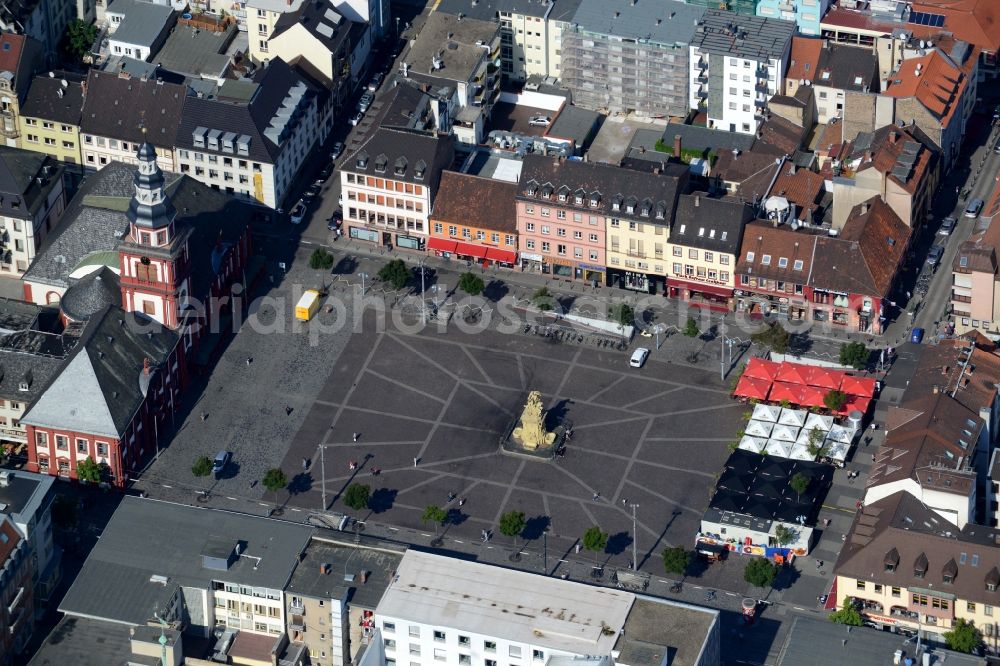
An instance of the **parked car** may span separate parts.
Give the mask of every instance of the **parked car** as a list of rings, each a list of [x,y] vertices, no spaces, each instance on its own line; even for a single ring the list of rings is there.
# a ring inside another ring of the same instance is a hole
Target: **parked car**
[[[223,473],[231,457],[231,453],[224,450],[218,452],[214,458],[212,470],[213,475],[217,478]]]
[[[993,151],[996,153],[1000,153],[1000,140],[999,138],[995,144],[994,143]]]
[[[306,200],[299,199],[290,212],[290,220],[292,224],[298,224],[302,222],[305,216],[307,208]]]
[[[359,110],[348,120],[348,123],[353,126],[357,126],[361,120],[364,116],[364,112]]]
[[[321,190],[321,186],[316,184],[312,184],[303,194],[303,199],[308,202],[314,200],[319,194]]]
[[[935,267],[939,264],[944,252],[944,247],[937,245],[933,245],[928,252],[926,263],[931,266]]]
[[[978,217],[984,206],[983,200],[978,198],[970,201],[965,210],[964,215],[970,218],[974,218]]]
[[[635,350],[631,356],[629,362],[630,367],[641,368],[646,361],[650,353],[649,348],[640,347]]]
[[[366,89],[371,92],[377,91],[381,84],[384,79],[384,74],[380,72],[375,74],[368,84]]]
[[[357,106],[358,110],[362,112],[366,112],[370,107],[374,100],[374,95],[371,93],[365,93],[359,101]]]
[[[341,227],[343,218],[342,211],[338,208],[328,219],[328,230],[333,231]]]
[[[331,151],[330,156],[331,161],[335,161],[342,154],[344,150],[344,144],[338,141],[334,143]]]
[[[950,235],[956,227],[957,222],[956,218],[950,216],[943,219],[940,226],[938,233],[941,235]]]
[[[529,118],[529,125],[534,126],[548,127],[551,123],[551,118],[547,116],[533,116]]]
[[[921,344],[924,334],[924,328],[914,328],[911,332],[910,341],[915,344]]]

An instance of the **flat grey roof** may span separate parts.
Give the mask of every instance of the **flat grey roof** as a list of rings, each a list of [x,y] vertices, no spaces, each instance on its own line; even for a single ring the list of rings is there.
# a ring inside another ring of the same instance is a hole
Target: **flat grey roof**
[[[841,666],[846,663],[862,665],[892,663],[894,652],[901,648],[905,656],[915,657],[915,643],[906,641],[905,636],[861,627],[849,627],[824,620],[798,616],[793,619],[776,666],[798,666],[805,664],[812,666]],[[938,657],[931,663],[946,663],[950,666],[978,666],[983,662],[974,656],[937,648],[929,650]]]
[[[233,40],[237,31],[235,24],[230,24],[224,32],[217,32],[201,29],[195,29],[188,25],[178,25],[155,56],[154,61],[166,69],[186,75],[220,77],[225,72],[230,60],[227,51]]]
[[[131,655],[129,628],[118,624],[83,618],[66,616],[52,629],[30,661],[28,666],[64,666],[68,664],[125,664]]]
[[[583,145],[590,135],[595,125],[601,117],[599,113],[571,105],[564,105],[547,132],[546,136],[574,140],[578,147],[582,149]]]
[[[254,516],[128,496],[118,507],[60,606],[59,610],[68,614],[109,620],[131,624],[145,624],[154,608],[165,601],[178,586],[206,589],[213,580],[279,590],[285,587],[301,553],[315,530],[308,526]],[[226,571],[203,568],[202,555],[207,545],[223,542],[242,545],[242,555],[235,558]],[[164,576],[167,583],[150,581],[151,576]]]
[[[151,46],[163,30],[169,20],[174,13],[170,6],[159,5],[151,2],[127,2],[123,8],[119,4],[125,0],[116,0],[108,11],[115,12],[124,10],[124,17],[115,32],[109,36],[110,40],[147,46]]]
[[[536,17],[544,17],[554,4],[543,0],[442,0],[434,10],[455,15],[460,13],[469,18],[486,21],[497,21],[499,12],[505,12],[516,13]],[[568,3],[573,0],[561,0]]]
[[[796,29],[795,22],[771,18],[737,15],[727,11],[710,10],[705,13],[701,24],[697,27],[692,44],[704,51],[715,54],[751,59],[760,61],[782,57]]]
[[[580,5],[570,21],[586,32],[632,39],[642,39],[666,46],[686,46],[690,44],[696,27],[695,22],[703,16],[705,8],[670,0],[640,0],[636,2],[629,0],[581,0]]]
[[[404,555],[396,576],[375,611],[381,617],[409,620],[532,644],[576,654],[610,654],[620,627],[624,625],[635,596],[631,593],[507,569],[491,565],[410,550]],[[605,634],[603,627],[609,627],[614,631],[609,635]]]
[[[27,511],[32,513],[38,510],[42,504],[45,496],[54,484],[54,477],[17,470],[9,470],[10,480],[8,485],[0,488],[0,501],[5,507],[3,511],[16,519],[30,520],[31,515],[22,515]]]
[[[720,621],[720,612],[714,609],[698,607],[671,601],[639,596],[634,603],[615,647],[620,654],[616,661],[631,666],[659,666],[666,663],[672,666],[694,666],[699,663],[699,658],[709,639],[719,642],[718,630],[713,633]]]
[[[349,590],[349,601],[352,605],[374,610],[381,599],[406,550],[404,546],[381,541],[376,539],[364,538],[355,543],[353,537],[349,541],[338,541],[327,536],[312,538],[306,549],[304,558],[299,562],[286,589],[287,593],[322,599],[339,599]],[[331,572],[325,575],[321,569],[322,564],[330,565]],[[345,573],[355,577],[351,582],[345,580]]]
[[[414,76],[433,78],[464,82],[470,79],[486,53],[484,48],[476,45],[477,41],[492,42],[499,29],[499,23],[464,18],[460,21],[456,15],[434,12],[428,16],[414,42],[402,60],[409,65]],[[432,59],[439,54],[444,64],[439,70],[433,70]]]

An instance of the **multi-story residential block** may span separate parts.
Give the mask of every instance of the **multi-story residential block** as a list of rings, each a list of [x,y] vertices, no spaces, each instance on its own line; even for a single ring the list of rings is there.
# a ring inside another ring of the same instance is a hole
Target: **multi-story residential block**
[[[249,40],[249,53],[252,60],[257,63],[264,63],[275,56],[269,41],[280,18],[287,14],[299,14],[305,4],[313,4],[315,11],[322,15],[330,10],[355,23],[361,23],[370,25],[370,41],[375,42],[394,35],[398,36],[399,25],[390,26],[390,9],[388,0],[311,0],[307,2],[300,0],[246,0],[246,23]]]
[[[780,19],[795,22],[798,32],[804,35],[818,36],[821,31],[820,21],[830,7],[830,0],[759,0],[756,11],[757,16]]]
[[[49,155],[57,160],[71,164],[82,164],[80,129],[84,97],[84,77],[70,72],[61,71],[37,75],[33,79],[21,108],[19,132],[22,136],[22,148]]]
[[[324,84],[333,96],[335,105],[345,105],[347,97],[356,87],[367,70],[372,47],[371,28],[368,23],[353,21],[345,17],[338,11],[322,3],[306,2],[297,12],[283,13],[276,23],[269,39],[269,53],[271,59],[279,58],[286,62],[294,62],[298,57],[309,63],[313,69],[324,77]]]
[[[794,321],[820,322],[840,328],[880,334],[888,322],[884,314],[890,296],[895,290],[897,276],[908,246],[910,230],[894,211],[881,199],[874,198],[855,207],[845,227],[835,236],[829,236],[826,229],[794,228],[775,217],[771,224],[760,222],[747,225],[743,237],[741,254],[737,262],[736,310],[752,314],[780,314]]]
[[[136,165],[138,148],[146,140],[156,148],[160,169],[175,172],[174,149],[187,90],[186,86],[148,78],[134,78],[122,73],[105,73],[91,68],[88,74],[80,129],[83,163],[88,169],[101,169],[113,161]]]
[[[442,131],[452,131],[460,144],[478,144],[484,142],[486,122],[490,117],[493,106],[499,99],[502,75],[500,53],[500,28],[497,22],[463,18],[457,15],[433,12],[424,23],[419,33],[402,55],[402,74],[438,91],[446,88],[450,93],[447,106],[447,118],[438,118],[438,124]]]
[[[374,613],[397,569],[406,548],[372,539],[339,542],[320,537],[310,540],[285,589],[287,631],[290,642],[306,645],[311,666],[347,666],[359,662],[378,635]]]
[[[501,28],[501,65],[503,73],[508,79],[523,81],[532,76],[562,78],[562,33],[571,28],[571,23],[579,5],[579,0],[561,0],[544,3],[519,3],[512,0],[504,0],[500,2],[471,2],[467,0],[442,0],[437,6],[435,11],[486,21],[498,21]]]
[[[341,186],[341,202],[347,236],[381,246],[423,251],[427,248],[428,222],[444,169],[453,163],[454,147],[451,138],[430,132],[383,127],[374,132],[355,153],[342,160],[340,168]]]
[[[43,241],[58,225],[66,204],[62,167],[55,160],[43,154],[15,148],[0,147],[0,276],[20,277],[27,269]]]
[[[608,588],[604,588],[410,550],[404,554],[395,576],[374,612],[375,639],[382,643],[372,647],[383,652],[387,664],[391,660],[400,666],[417,666],[429,658],[450,666],[457,666],[484,660],[502,666],[518,664],[560,664],[580,661],[596,665],[637,666],[647,661],[649,650],[672,655],[675,663],[709,666],[719,663],[719,612]],[[469,595],[470,585],[474,585],[475,594]]]
[[[494,264],[513,268],[517,263],[517,218],[514,202],[518,187],[517,183],[446,171],[442,175],[430,220],[430,234],[427,240],[427,249],[437,255],[475,262],[485,266]]]
[[[325,114],[327,93],[278,57],[273,59],[255,77],[254,82],[226,81],[210,95],[190,95],[184,99],[176,134],[176,159],[179,172],[219,190],[258,202],[272,208],[281,207],[304,161],[314,146],[325,141],[329,128]]]
[[[517,222],[521,265],[524,270],[595,284],[616,284],[642,290],[652,289],[648,281],[662,285],[666,265],[665,250],[669,237],[669,224],[680,188],[679,176],[627,169],[604,164],[529,155],[524,159],[517,198]]]
[[[857,135],[843,159],[833,164],[832,179],[833,212],[832,227],[842,229],[851,210],[860,203],[874,196],[880,197],[912,228],[919,228],[930,213],[931,198],[937,187],[940,168],[940,154],[933,142],[916,126],[888,125],[878,129],[873,133],[864,132]]]
[[[997,634],[996,616],[1000,611],[996,593],[1000,584],[1000,556],[995,529],[971,524],[960,530],[908,493],[900,491],[875,502],[866,504],[858,511],[835,566],[837,606],[842,606],[845,601],[853,602],[866,620],[882,627],[927,633],[939,640],[961,619],[971,622],[990,640]]]
[[[795,24],[788,21],[755,17],[742,17],[736,23],[727,11],[708,10],[696,28],[690,47],[689,94],[689,107],[707,113],[708,127],[754,135],[764,117],[767,101],[780,91],[788,63]]]
[[[951,265],[952,275],[951,318],[956,334],[963,334],[971,330],[979,330],[993,338],[1000,336],[1000,262],[997,255],[997,249],[1000,245],[1000,219],[996,216],[1000,208],[1000,183],[998,183],[988,197],[982,218],[987,222],[986,228],[976,232],[960,245]]]
[[[794,37],[788,70],[785,74],[784,89],[786,95],[795,95],[801,86],[810,86],[813,90],[813,101],[816,108],[816,122],[826,125],[832,118],[844,118],[845,96],[849,92],[879,93],[879,84],[876,55],[870,50],[836,44],[817,38]]]
[[[246,0],[246,27],[249,45],[249,54],[253,62],[260,64],[271,58],[269,39],[277,21],[284,13],[296,13],[301,7],[305,0]]]
[[[4,631],[0,632],[0,663],[9,664],[25,650],[34,628],[34,601],[32,560],[29,543],[7,515],[0,513],[0,568],[4,572],[0,579],[0,626],[4,626]]]
[[[41,45],[46,63],[57,62],[59,51],[67,26],[71,20],[77,18],[78,7],[86,12],[90,0],[19,0],[12,2],[5,2],[0,9],[0,28],[3,32],[28,37]]]
[[[968,119],[972,113],[976,98],[976,77],[967,73],[969,66],[975,68],[976,60],[971,57],[971,50],[967,46],[954,53],[955,59],[935,48],[926,55],[905,60],[887,82],[882,94],[894,98],[894,120],[898,123],[910,122],[920,128],[941,151],[942,169],[948,170],[961,149]],[[964,55],[965,60],[957,60]]]
[[[145,0],[114,0],[107,10],[109,40],[108,47],[110,55],[132,58],[142,61],[148,60],[163,46],[170,32],[176,24],[177,14],[169,5],[159,4]]]
[[[206,639],[216,627],[253,635],[280,636],[286,632],[285,589],[314,529],[304,525],[235,513],[125,496],[58,608],[67,615],[137,626],[164,621]],[[170,548],[163,548],[163,534],[170,534]]]
[[[752,206],[733,197],[711,198],[702,193],[680,195],[670,234],[667,280],[668,295],[693,305],[706,307],[712,310],[732,310],[732,299],[735,282],[735,264],[740,251],[745,225],[755,217]]]
[[[0,122],[0,139],[9,147],[21,146],[20,109],[28,90],[32,76],[43,66],[43,46],[32,38],[5,32],[0,34]]]
[[[0,501],[5,507],[0,512],[9,518],[30,547],[35,601],[47,600],[59,580],[60,570],[60,550],[54,541],[51,514],[52,503],[56,494],[53,488],[55,482],[52,477],[34,474],[21,470],[0,470]]]
[[[689,96],[690,68],[689,47],[695,35],[696,22],[704,15],[706,9],[671,0],[660,2],[633,2],[629,0],[582,0],[571,22],[572,28],[562,32],[562,82],[572,91],[574,103],[585,108],[619,114],[633,112],[643,116],[686,116],[691,107]]]

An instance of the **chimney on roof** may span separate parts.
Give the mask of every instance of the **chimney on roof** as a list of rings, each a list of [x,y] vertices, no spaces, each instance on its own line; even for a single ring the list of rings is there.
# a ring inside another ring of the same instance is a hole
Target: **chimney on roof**
[[[934,385],[933,388],[933,394],[935,395],[939,394],[939,392],[940,390],[938,385]]]
[[[860,210],[860,214],[863,215],[867,214],[869,209],[869,203],[865,202],[861,204]]]
[[[144,357],[143,362],[143,373],[145,376],[149,376],[151,371],[151,363],[149,357]]]
[[[673,154],[674,158],[680,159],[681,155],[682,147],[682,138],[680,134],[675,134],[673,144]]]
[[[864,154],[864,159],[869,162],[872,161],[872,157],[873,157],[871,150],[866,150]]]
[[[889,134],[889,138],[890,144],[894,144],[896,143],[898,138],[898,134],[894,131],[890,131]]]

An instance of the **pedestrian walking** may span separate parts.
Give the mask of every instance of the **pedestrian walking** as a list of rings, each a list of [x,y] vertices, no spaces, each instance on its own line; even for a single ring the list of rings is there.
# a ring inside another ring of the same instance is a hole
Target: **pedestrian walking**
[[[307,471],[309,466],[309,462],[307,458],[303,458],[302,463],[303,471]]]
[[[462,497],[464,498],[460,498],[458,502],[458,506],[460,507],[464,505],[466,501],[466,498]]]
[[[622,502],[623,506],[627,506],[628,502],[627,498],[622,498]]]
[[[286,416],[291,416],[289,415],[293,412],[293,408],[290,406],[286,406],[285,410],[286,412]]]
[[[597,491],[593,492],[592,499],[593,501],[597,501],[599,499],[600,495]]]
[[[353,435],[353,442],[357,443],[359,438],[360,434],[361,433],[355,432],[354,432]]]
[[[247,367],[251,367],[250,366],[253,361],[253,358],[251,357],[247,357],[246,359],[246,363]]]
[[[413,460],[413,466],[416,467],[418,466],[419,459],[418,457],[414,457]]]
[[[349,469],[350,471],[354,471],[356,470],[358,465],[357,462],[353,460],[349,462]]]

